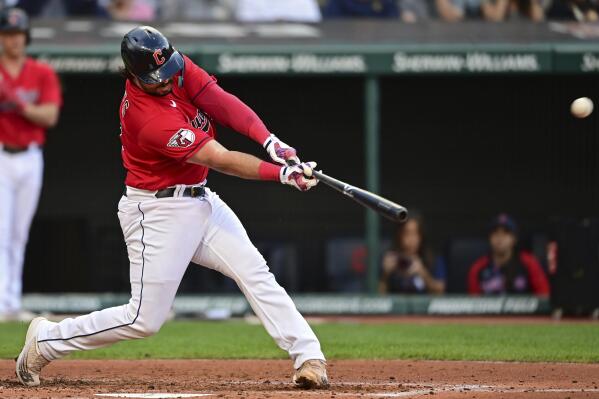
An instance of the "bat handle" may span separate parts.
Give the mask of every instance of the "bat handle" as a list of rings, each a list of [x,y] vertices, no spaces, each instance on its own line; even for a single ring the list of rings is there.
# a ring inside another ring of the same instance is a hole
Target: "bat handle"
[[[293,166],[298,165],[296,164],[298,163],[293,160],[286,160],[286,164],[289,166]],[[319,178],[319,174],[320,176],[322,175],[318,171],[314,170],[313,171],[313,175],[317,178]],[[311,176],[306,176],[309,177]]]

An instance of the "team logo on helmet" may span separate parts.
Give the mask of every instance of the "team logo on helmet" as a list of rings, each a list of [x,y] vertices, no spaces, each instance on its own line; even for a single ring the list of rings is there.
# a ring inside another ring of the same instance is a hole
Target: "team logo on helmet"
[[[186,148],[192,145],[195,141],[195,134],[191,130],[185,129],[180,129],[176,134],[171,137],[166,147],[179,148]]]
[[[11,13],[9,16],[9,23],[14,26],[19,24],[19,15],[15,13]]]
[[[156,49],[153,54],[153,55],[156,65],[162,65],[166,61],[164,56],[162,56],[162,49]]]

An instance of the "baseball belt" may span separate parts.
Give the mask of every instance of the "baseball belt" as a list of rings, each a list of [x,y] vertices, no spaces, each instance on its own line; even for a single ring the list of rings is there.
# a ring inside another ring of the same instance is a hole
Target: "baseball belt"
[[[185,188],[180,196],[193,198],[204,197],[206,193],[204,186],[190,186]],[[177,190],[177,188],[168,188],[157,191],[154,196],[159,199],[162,198],[167,198],[174,197]],[[126,187],[123,195],[127,197],[127,190]]]
[[[15,154],[22,153],[28,151],[29,147],[14,147],[0,146],[4,152],[11,154]]]

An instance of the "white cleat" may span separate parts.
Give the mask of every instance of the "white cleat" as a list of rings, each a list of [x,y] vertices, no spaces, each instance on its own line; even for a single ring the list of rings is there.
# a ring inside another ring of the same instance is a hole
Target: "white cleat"
[[[326,363],[321,360],[306,360],[299,369],[297,369],[293,376],[293,382],[299,387],[305,389],[319,389],[328,388],[329,384],[326,369]]]
[[[19,381],[26,386],[31,387],[40,385],[39,375],[43,367],[50,363],[39,352],[37,344],[37,332],[39,323],[46,320],[44,317],[37,317],[31,321],[27,331],[24,347],[16,360],[16,374]]]

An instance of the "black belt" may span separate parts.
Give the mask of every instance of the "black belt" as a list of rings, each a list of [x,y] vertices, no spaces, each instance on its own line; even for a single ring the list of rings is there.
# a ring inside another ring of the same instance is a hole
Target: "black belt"
[[[1,147],[4,152],[11,154],[16,154],[25,152],[29,150],[29,147],[11,147],[3,146]]]
[[[196,198],[200,197],[204,197],[206,193],[204,186],[189,186],[184,189],[181,196],[186,197]],[[162,190],[158,190],[155,194],[155,198],[167,198],[174,197],[177,188],[167,188]],[[127,196],[127,189],[125,187],[124,196]]]

